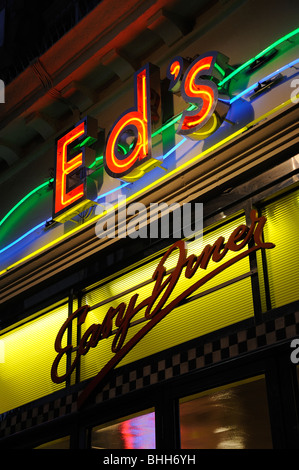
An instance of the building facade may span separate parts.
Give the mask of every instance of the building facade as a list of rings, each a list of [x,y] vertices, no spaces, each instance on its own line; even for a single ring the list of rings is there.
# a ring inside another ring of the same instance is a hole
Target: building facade
[[[129,1],[122,4],[116,1],[87,2],[77,0],[26,10],[21,1],[0,4],[3,97],[0,106],[0,194],[0,448],[147,449],[299,448],[297,341],[299,316],[298,287],[299,169],[298,132],[299,75],[297,1],[277,2],[249,1]],[[27,36],[26,20],[34,15],[36,25]]]

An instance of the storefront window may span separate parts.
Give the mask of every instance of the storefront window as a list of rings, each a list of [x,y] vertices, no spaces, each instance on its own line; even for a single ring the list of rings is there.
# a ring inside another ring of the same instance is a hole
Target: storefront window
[[[251,379],[215,389],[190,397],[186,397],[180,401],[180,424],[181,448],[186,449],[243,449],[272,448],[272,443],[268,411],[265,380],[263,376]]]
[[[148,411],[138,415],[131,416],[95,427],[92,429],[91,442],[91,447],[99,449],[155,449],[155,413]]]

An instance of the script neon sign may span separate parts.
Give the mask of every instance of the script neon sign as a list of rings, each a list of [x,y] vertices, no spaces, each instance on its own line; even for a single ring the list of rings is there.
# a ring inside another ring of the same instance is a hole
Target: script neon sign
[[[57,355],[52,365],[51,374],[52,382],[61,383],[69,377],[78,365],[81,356],[86,355],[91,348],[96,348],[101,340],[114,335],[111,349],[114,355],[92,380],[79,396],[78,403],[79,408],[83,404],[98,386],[103,383],[118,364],[143,337],[184,300],[212,278],[248,255],[260,249],[270,249],[275,247],[273,243],[263,241],[262,233],[267,218],[263,216],[258,217],[257,212],[253,209],[250,214],[251,226],[241,224],[231,233],[227,241],[222,236],[217,239],[213,245],[206,245],[199,255],[192,254],[188,256],[186,246],[183,240],[178,241],[171,246],[161,259],[152,276],[154,284],[151,294],[144,300],[138,303],[138,294],[134,294],[127,303],[122,302],[116,307],[110,307],[101,323],[91,325],[82,336],[76,349],[72,344],[62,347],[62,340],[72,322],[77,320],[79,325],[83,325],[90,309],[88,305],[83,306],[71,314],[59,330],[55,343],[55,348]],[[184,276],[190,280],[200,269],[206,270],[210,259],[217,263],[223,260],[228,252],[238,252],[244,249],[248,245],[247,249],[221,264],[213,270],[203,276],[179,295],[168,302],[184,270]],[[140,310],[144,310],[144,317],[147,321],[133,337],[125,342],[131,322]],[[58,376],[58,367],[63,357],[76,351],[75,356],[68,370],[62,375]],[[167,274],[165,264],[167,260],[176,249],[179,254],[177,264],[170,274]]]
[[[151,77],[159,71],[153,64],[148,64],[135,73],[134,80],[135,101],[133,107],[125,112],[116,120],[107,137],[104,153],[104,169],[111,177],[129,181],[137,180],[147,172],[160,165],[160,161],[154,158],[152,154],[151,135]],[[229,107],[219,102],[217,85],[213,81],[214,67],[220,54],[216,52],[211,52],[198,57],[186,69],[186,64],[182,58],[176,57],[170,64],[167,71],[167,76],[170,81],[169,90],[174,91],[179,83],[182,97],[187,103],[194,105],[194,109],[183,112],[177,133],[196,140],[201,140],[212,134],[220,125]],[[85,143],[90,136],[95,137],[94,128],[96,121],[86,117],[56,141],[56,157],[54,191],[53,219],[59,221],[63,220],[62,214],[72,208],[78,211],[87,197],[86,192],[85,162],[84,157],[87,149]],[[125,155],[120,144],[130,138],[131,144]],[[79,154],[74,152],[74,147],[81,143]],[[93,120],[93,132],[89,129]]]

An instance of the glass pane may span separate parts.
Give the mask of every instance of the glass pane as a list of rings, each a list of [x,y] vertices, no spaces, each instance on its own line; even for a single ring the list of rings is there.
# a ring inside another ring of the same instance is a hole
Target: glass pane
[[[180,420],[181,448],[186,449],[243,449],[272,448],[272,442],[267,404],[266,387],[264,377],[259,377],[205,392],[196,396],[186,398],[180,402]]]
[[[136,415],[99,426],[92,429],[91,448],[109,449],[155,449],[155,412],[147,412],[140,415]]]
[[[56,440],[45,443],[35,448],[38,449],[70,449],[70,438],[71,437],[67,436]]]

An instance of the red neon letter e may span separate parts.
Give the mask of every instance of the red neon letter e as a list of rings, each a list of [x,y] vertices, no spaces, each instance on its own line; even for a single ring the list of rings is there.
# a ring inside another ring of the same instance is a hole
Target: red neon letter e
[[[104,156],[104,166],[107,173],[114,178],[121,178],[130,173],[134,168],[147,160],[151,157],[151,125],[149,64],[136,73],[134,86],[135,90],[135,106],[124,113],[119,118],[114,124],[108,136]],[[128,141],[131,142],[131,146],[124,148]]]
[[[54,194],[53,219],[57,221],[62,221],[64,216],[69,209],[81,203],[86,197],[86,183],[84,175],[80,174],[80,170],[85,168],[85,155],[86,151],[85,146],[91,144],[95,139],[97,123],[93,118],[85,117],[76,126],[61,137],[57,139],[56,146],[56,160],[55,171]],[[81,145],[80,150],[71,152],[75,145],[79,145],[81,140]]]
[[[55,199],[54,208],[55,214],[60,212],[84,196],[84,190],[83,183],[67,192],[67,176],[83,164],[82,155],[82,151],[69,160],[68,157],[68,147],[81,136],[85,133],[85,129],[84,122],[82,122],[57,141],[56,169],[55,182]]]

